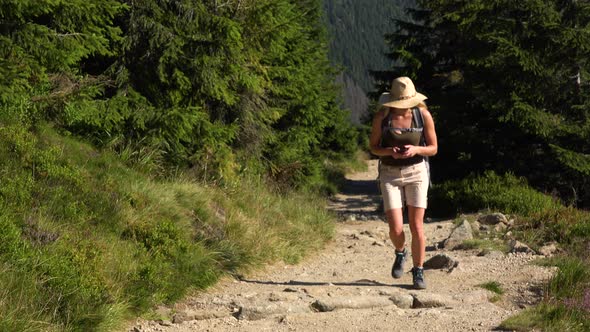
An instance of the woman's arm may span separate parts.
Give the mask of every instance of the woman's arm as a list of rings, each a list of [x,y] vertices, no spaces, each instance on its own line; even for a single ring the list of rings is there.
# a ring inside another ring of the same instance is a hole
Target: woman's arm
[[[432,116],[430,112],[425,108],[420,109],[423,118],[424,126],[424,136],[426,145],[419,148],[418,154],[425,156],[433,156],[437,154],[438,147],[437,138],[434,121]]]

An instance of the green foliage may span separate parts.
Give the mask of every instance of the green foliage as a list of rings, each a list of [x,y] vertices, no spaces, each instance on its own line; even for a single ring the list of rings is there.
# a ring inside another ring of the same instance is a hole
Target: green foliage
[[[590,283],[590,268],[582,260],[572,257],[571,258],[559,260],[554,262],[558,269],[557,275],[553,278],[549,284],[549,295],[557,298],[568,298],[577,297],[581,298],[584,294],[584,289],[576,286]]]
[[[119,76],[127,79],[128,87],[140,93],[154,109],[154,115],[142,122],[146,128],[135,126],[137,138],[148,136],[163,144],[165,152],[178,163],[190,162],[201,178],[234,181],[242,166],[255,160],[274,175],[289,173],[289,183],[296,185],[312,183],[322,177],[322,155],[327,151],[334,151],[341,155],[350,154],[349,143],[355,141],[354,131],[336,105],[336,92],[332,86],[333,76],[328,64],[318,1],[297,2],[286,1],[258,1],[242,6],[238,0],[219,7],[216,2],[166,1],[156,4],[149,2],[135,3],[130,10],[129,23],[131,27],[124,42],[124,52],[120,64],[123,68]],[[145,41],[146,34],[154,37]]]
[[[286,197],[279,195],[263,182],[249,181],[224,189],[203,186],[188,180],[157,181],[126,167],[112,154],[99,152],[75,139],[62,137],[47,125],[38,125],[32,132],[20,123],[0,126],[0,173],[12,175],[0,177],[0,269],[3,288],[0,292],[0,327],[5,330],[90,331],[109,331],[118,328],[124,317],[141,312],[159,303],[177,300],[191,289],[202,289],[214,283],[221,275],[238,273],[272,261],[296,262],[308,252],[319,249],[333,234],[333,219],[323,208],[325,203],[316,196],[302,193]]]
[[[385,89],[391,77],[400,75],[411,76],[419,89],[428,95],[439,130],[439,155],[433,159],[434,180],[457,178],[487,169],[501,173],[512,172],[519,176],[525,176],[534,187],[547,192],[555,191],[564,202],[585,207],[590,205],[588,144],[590,111],[589,86],[587,79],[590,67],[590,6],[587,2],[534,0],[520,1],[439,1],[418,1],[422,9],[410,11],[413,22],[398,22],[398,28],[387,37],[392,46],[392,58],[403,63],[389,72],[378,73],[378,90]]]
[[[170,1],[77,0],[7,1],[0,6],[0,183],[0,264],[2,285],[13,288],[0,291],[0,330],[112,331],[126,314],[179,298],[189,289],[208,287],[224,274],[232,274],[272,260],[298,261],[307,251],[319,248],[332,235],[332,217],[325,212],[322,200],[310,191],[334,190],[331,182],[340,169],[332,165],[353,155],[357,134],[337,105],[333,73],[327,58],[327,47],[319,0],[241,1]],[[283,196],[292,186],[310,190],[290,198]],[[281,181],[280,189],[268,190],[267,178]],[[199,185],[194,179],[223,187]],[[79,139],[104,149],[99,152]]]
[[[9,111],[27,107],[29,113],[12,115],[24,117],[32,123],[44,118],[49,119],[66,132],[85,137],[95,144],[109,147],[129,157],[130,163],[139,163],[150,169],[165,172],[168,168],[191,167],[198,178],[227,184],[236,181],[244,171],[275,176],[293,186],[323,188],[326,171],[324,165],[325,155],[337,158],[349,157],[355,149],[356,132],[348,122],[347,114],[338,107],[333,73],[327,58],[327,44],[321,17],[320,0],[298,1],[287,0],[250,2],[230,1],[222,5],[215,1],[108,1],[48,1],[9,1],[2,6],[3,23],[0,32],[3,54],[1,64],[0,100]],[[144,164],[151,159],[157,166],[151,167]]]
[[[2,20],[0,34],[0,78],[0,101],[6,101],[11,94],[26,91],[36,84],[45,80],[48,73],[53,73],[72,70],[77,71],[81,60],[91,56],[112,56],[114,44],[121,39],[121,29],[114,24],[114,18],[126,8],[125,4],[115,0],[101,1],[97,0],[79,0],[69,1],[47,0],[38,1],[26,0],[5,0],[0,9]]]
[[[535,307],[527,309],[521,313],[511,317],[501,323],[499,327],[505,329],[519,331],[528,331],[536,329],[541,329],[544,331],[558,332],[559,331],[571,331],[582,332],[588,329],[587,318],[578,314],[573,314],[566,309],[564,305],[552,305],[543,303]]]
[[[435,215],[452,215],[458,212],[471,212],[486,208],[527,216],[537,213],[557,210],[562,205],[551,197],[538,192],[529,186],[524,178],[519,178],[509,173],[501,176],[489,171],[480,176],[471,175],[460,181],[449,181],[433,187],[431,193],[432,203],[429,209]]]
[[[504,294],[504,290],[502,288],[500,283],[496,281],[491,281],[478,285],[478,286],[500,295]]]
[[[524,311],[515,316],[511,317],[502,323],[500,327],[507,329],[520,330],[529,330],[535,328],[545,331],[587,331],[590,327],[590,269],[584,261],[576,258],[561,258],[552,260],[551,265],[556,265],[559,269],[556,275],[551,280],[548,287],[548,300],[533,308]]]

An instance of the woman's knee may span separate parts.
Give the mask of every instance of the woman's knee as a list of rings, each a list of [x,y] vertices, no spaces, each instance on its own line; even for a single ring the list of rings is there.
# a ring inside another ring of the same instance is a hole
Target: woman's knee
[[[422,224],[420,223],[421,224],[410,223],[410,230],[413,237],[424,237],[424,229]]]
[[[390,236],[394,236],[397,237],[403,235],[403,227],[390,227],[389,232]]]

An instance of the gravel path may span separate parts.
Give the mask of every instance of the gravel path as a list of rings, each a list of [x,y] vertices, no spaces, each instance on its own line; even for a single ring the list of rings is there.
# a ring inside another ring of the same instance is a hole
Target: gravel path
[[[429,220],[425,225],[427,244],[426,260],[436,255],[445,254],[459,263],[455,268],[427,269],[425,275],[428,289],[419,291],[411,289],[410,256],[405,267],[406,272],[401,279],[391,279],[390,272],[393,256],[393,248],[388,238],[388,229],[377,209],[379,198],[376,185],[376,162],[370,160],[368,171],[349,175],[345,192],[334,197],[329,208],[338,211],[342,217],[334,240],[321,252],[297,265],[276,264],[239,280],[224,279],[214,288],[178,303],[171,308],[160,308],[159,312],[165,319],[153,321],[140,319],[124,331],[146,332],[223,331],[484,331],[495,330],[503,320],[523,309],[537,303],[543,297],[543,285],[555,270],[530,263],[539,256],[531,254],[504,254],[496,252],[481,256],[479,250],[452,250],[438,249],[438,243],[447,238],[454,226],[451,220],[435,221]],[[492,281],[498,282],[506,293],[499,296],[477,285]],[[406,223],[405,230],[409,241],[409,230]]]

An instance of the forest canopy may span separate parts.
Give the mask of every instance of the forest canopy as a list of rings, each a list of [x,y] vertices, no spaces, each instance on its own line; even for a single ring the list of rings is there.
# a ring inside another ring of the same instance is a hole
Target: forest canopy
[[[118,151],[133,150],[137,160],[149,158],[163,167],[190,167],[198,178],[229,182],[245,171],[255,174],[269,174],[274,178],[295,186],[316,186],[325,174],[323,158],[349,155],[355,148],[355,132],[347,120],[348,114],[338,107],[333,71],[327,58],[327,41],[322,20],[321,0],[204,1],[48,0],[3,0],[0,9],[0,103],[3,121],[18,121],[33,126],[38,121],[49,121],[64,132],[86,138],[100,147],[110,147]]]

